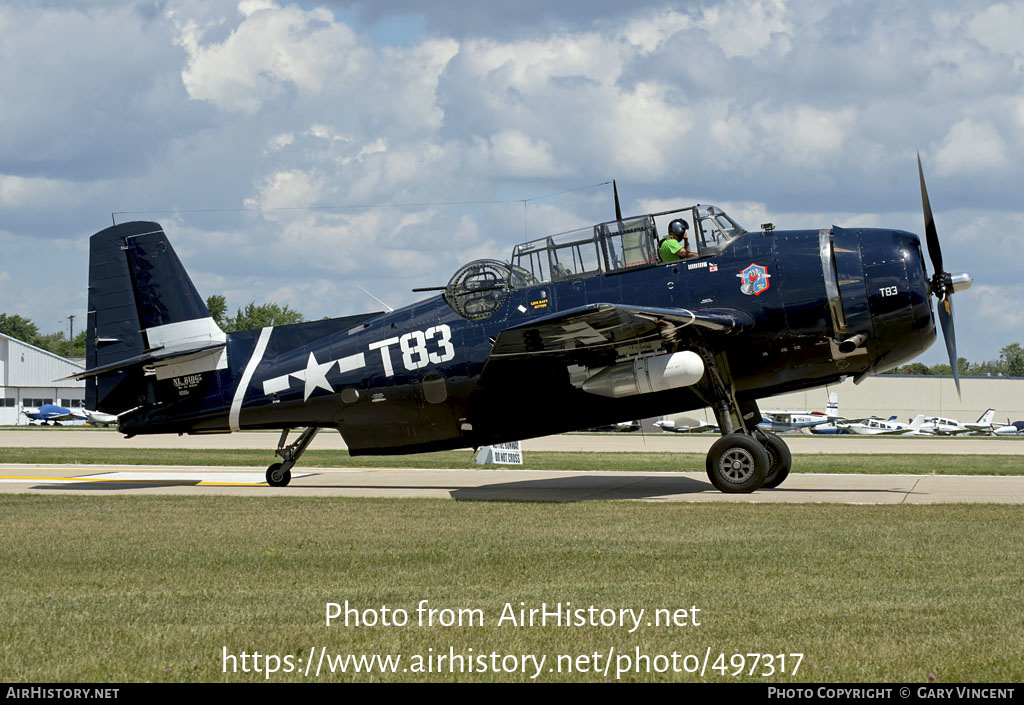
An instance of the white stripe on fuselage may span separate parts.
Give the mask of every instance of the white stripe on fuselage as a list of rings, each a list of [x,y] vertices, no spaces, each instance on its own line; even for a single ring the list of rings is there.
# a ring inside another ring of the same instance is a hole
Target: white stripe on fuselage
[[[266,327],[262,329],[254,350],[246,366],[234,395],[229,415],[229,427],[231,431],[240,431],[239,422],[240,412],[246,391],[256,369],[263,358],[273,327]]]

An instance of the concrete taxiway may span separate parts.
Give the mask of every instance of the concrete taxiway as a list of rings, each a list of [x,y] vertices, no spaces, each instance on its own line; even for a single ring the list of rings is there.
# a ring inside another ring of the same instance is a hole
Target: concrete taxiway
[[[114,430],[79,428],[53,428],[33,427],[0,429],[0,447],[80,447],[122,449],[127,448],[191,448],[262,449],[268,451],[268,464],[281,434],[266,432],[244,432],[225,434],[187,435],[152,435],[127,438]],[[941,437],[886,438],[863,436],[815,436],[808,434],[785,434],[784,439],[794,454],[875,454],[882,453],[1010,455],[1024,455],[1024,439],[981,437],[967,438]],[[562,434],[523,441],[523,451],[616,452],[680,452],[705,454],[719,436],[715,434],[650,434],[630,433],[592,434]],[[316,438],[310,448],[324,450],[343,450],[347,448],[340,434],[333,431],[322,431]],[[298,436],[292,432],[291,441]]]
[[[967,502],[1024,503],[1024,477],[821,474],[793,473],[781,488],[744,495],[725,495],[714,489],[703,472],[664,473],[543,471],[514,469],[406,469],[297,468],[288,488],[269,488],[264,481],[264,468],[174,467],[81,466],[0,464],[0,492],[111,494],[218,494],[272,496],[432,497],[473,500],[579,501],[601,499],[664,501],[819,502],[896,504]],[[280,434],[259,432],[190,436],[162,435],[125,438],[114,430],[36,428],[0,430],[0,447],[71,447],[110,448],[110,461],[116,461],[117,450],[127,448],[188,448],[263,449],[270,463]],[[820,437],[796,434],[785,437],[794,454],[873,453],[1003,454],[1024,455],[1024,440],[973,438],[910,438]],[[522,444],[526,455],[532,451],[705,453],[718,436],[670,434],[650,435],[632,434],[567,434],[527,440]],[[341,435],[333,431],[318,435],[313,448],[345,450]]]
[[[311,469],[293,473],[292,483],[286,488],[270,488],[264,483],[262,469],[240,468],[92,466],[84,467],[18,465],[0,465],[0,493],[157,495],[330,496],[346,497],[441,498],[460,500],[550,501],[635,500],[666,502],[826,503],[884,504],[995,503],[1024,504],[1024,477],[821,474],[792,474],[781,488],[744,495],[725,495],[714,489],[703,473],[570,472],[505,469],[462,470],[389,469]]]

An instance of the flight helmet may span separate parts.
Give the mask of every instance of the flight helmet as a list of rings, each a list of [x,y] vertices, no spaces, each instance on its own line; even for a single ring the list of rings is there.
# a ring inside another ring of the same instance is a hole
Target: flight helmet
[[[669,225],[668,229],[669,233],[678,237],[681,238],[686,235],[689,227],[687,222],[682,219],[674,219]]]

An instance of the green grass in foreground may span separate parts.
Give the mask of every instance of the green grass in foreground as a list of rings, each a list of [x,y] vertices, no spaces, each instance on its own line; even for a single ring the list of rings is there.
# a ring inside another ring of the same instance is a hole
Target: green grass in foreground
[[[1019,606],[1024,583],[1024,522],[1018,507],[986,505],[921,506],[713,505],[600,502],[561,504],[302,498],[1,496],[0,502],[0,673],[5,681],[261,681],[260,674],[222,673],[222,650],[308,658],[309,648],[325,646],[331,654],[402,654],[404,666],[417,654],[458,652],[547,655],[542,680],[604,681],[603,674],[546,672],[558,654],[662,654],[805,653],[797,675],[773,676],[773,682],[937,681],[1020,682],[1024,677],[1024,613]],[[530,607],[569,601],[574,607],[700,609],[701,626],[624,629],[613,627],[518,627],[495,624],[505,603]],[[405,628],[324,626],[325,603],[347,601],[362,608],[408,609],[413,623]],[[484,626],[415,627],[415,607],[424,598],[435,608],[482,610]],[[321,675],[320,680],[528,680],[520,674]],[[626,675],[623,680],[698,680],[697,675]],[[310,681],[294,673],[273,676],[274,681]],[[709,670],[706,681],[732,681]]]
[[[876,454],[799,454],[794,457],[793,472],[1020,475],[1024,473],[1024,455]],[[33,448],[0,448],[0,463],[124,464],[242,466],[265,467],[275,460],[272,450],[177,449]],[[642,472],[684,471],[705,471],[705,455],[696,453],[644,452],[633,453],[611,452],[528,452],[524,453],[524,469],[637,471]],[[358,467],[473,468],[473,452],[466,450],[396,456],[350,456],[346,450],[309,450],[301,458],[299,467]]]

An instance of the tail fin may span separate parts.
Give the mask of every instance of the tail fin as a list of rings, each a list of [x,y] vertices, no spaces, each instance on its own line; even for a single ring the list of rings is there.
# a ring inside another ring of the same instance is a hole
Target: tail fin
[[[919,414],[913,419],[909,425],[909,429],[916,431],[920,429],[924,422],[925,417],[924,414]]]
[[[153,222],[138,221],[113,226],[93,235],[90,242],[87,363],[86,408],[114,414],[153,401],[153,386],[145,383],[146,375],[155,374],[157,379],[226,367],[225,335],[211,318],[208,310],[159,225]]]
[[[839,414],[838,393],[832,392],[829,396],[829,400],[826,409],[827,418],[838,418]]]
[[[994,417],[995,409],[990,408],[981,415],[976,423],[979,424],[990,424]]]

